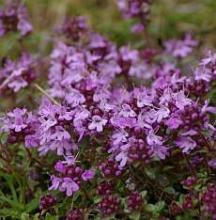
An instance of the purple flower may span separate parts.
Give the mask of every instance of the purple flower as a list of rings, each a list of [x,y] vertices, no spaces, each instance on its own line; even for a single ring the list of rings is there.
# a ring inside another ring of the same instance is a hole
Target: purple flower
[[[16,61],[12,61],[8,59],[6,61],[4,66],[0,70],[0,90],[4,90],[9,89],[16,93],[17,92],[31,83],[36,77],[36,73],[33,67],[34,62],[35,62],[29,54],[23,53]]]
[[[163,138],[160,136],[155,135],[154,131],[150,130],[147,136],[146,140],[148,144],[152,146],[157,145],[162,145],[163,143]]]
[[[157,156],[159,159],[164,160],[169,153],[168,154],[168,150],[167,147],[159,145],[155,145],[154,147],[153,145],[153,151],[156,157]]]
[[[206,113],[205,112],[216,114],[216,107],[208,106],[209,102],[210,101],[206,100],[204,105],[201,110],[202,113]]]
[[[27,127],[29,125],[26,123],[27,115],[27,109],[21,109],[17,108],[12,111],[14,112],[10,112],[7,114],[8,118],[9,121],[7,122],[9,123],[8,126],[9,129],[13,129],[16,131],[14,132],[19,132]]]
[[[191,35],[187,34],[183,40],[178,40],[172,39],[165,42],[166,53],[170,54],[175,57],[183,58],[187,56],[191,53],[193,48],[198,45],[198,42],[192,39]]]
[[[200,61],[200,65],[202,65],[206,66],[211,64],[215,64],[216,62],[216,53],[211,52],[213,51],[208,51],[207,57],[203,58],[201,62]]]
[[[84,171],[84,173],[82,174],[82,178],[84,181],[88,181],[92,179],[94,177],[95,173],[93,170],[88,170]]]
[[[80,16],[76,16],[78,17],[72,17],[66,18],[59,31],[60,32],[64,33],[67,37],[72,39],[72,40],[76,41],[80,40],[80,39],[88,30],[88,26],[87,26],[85,18]]]
[[[136,118],[132,118],[130,117],[128,118],[122,117],[117,114],[113,116],[110,121],[113,126],[119,128],[123,129],[127,127],[130,128],[135,127],[137,123]]]
[[[124,18],[128,19],[131,18],[135,18],[140,21],[138,22],[140,23],[135,24],[131,29],[132,32],[139,32],[143,31],[144,28],[146,23],[147,23],[150,11],[150,5],[151,1],[149,0],[117,0],[118,7]]]
[[[38,147],[40,143],[38,136],[35,134],[31,134],[33,135],[26,135],[25,140],[25,147],[29,148]]]
[[[176,145],[183,150],[182,151],[182,152],[187,154],[194,149],[195,149],[195,148],[197,145],[195,141],[190,137],[186,136],[182,136],[176,141]]]
[[[174,97],[176,107],[180,109],[181,110],[183,110],[185,106],[189,105],[191,104],[191,100],[185,96],[184,91],[181,91],[173,94],[173,99]]]
[[[137,61],[138,57],[138,55],[139,55],[137,50],[133,50],[126,46],[122,47],[121,46],[120,51],[121,57],[124,62],[130,62],[132,63]]]
[[[152,106],[152,104],[155,98],[155,95],[154,90],[150,91],[152,90],[143,89],[139,89],[138,91],[138,89],[134,91],[134,95],[137,100],[137,107],[141,108],[145,106]]]
[[[212,169],[216,169],[216,159],[212,159],[209,161],[208,162],[209,167],[214,168]]]
[[[55,165],[55,167],[54,167],[56,171],[61,172],[59,173],[64,173],[66,170],[64,164],[60,161],[58,161]]]
[[[103,131],[103,127],[107,124],[107,120],[102,118],[103,117],[97,116],[99,115],[94,115],[92,118],[92,122],[88,125],[88,129],[91,130],[96,130],[97,132],[101,132]]]
[[[9,3],[5,5],[3,9],[0,10],[0,32],[1,36],[2,36],[12,31],[19,31],[22,37],[32,32],[32,26],[29,21],[28,17],[28,13],[26,8],[24,5],[11,2],[9,5]]]
[[[74,89],[70,89],[70,91],[66,94],[65,98],[67,102],[67,103],[71,105],[71,107],[75,107],[79,105],[84,103],[85,102],[85,98],[78,90]]]
[[[120,116],[127,117],[135,117],[136,115],[136,113],[131,109],[130,105],[126,104],[123,104],[122,107],[122,109],[119,113]]]
[[[183,124],[182,119],[181,121],[180,115],[174,113],[166,120],[165,124],[171,129],[175,129],[179,128],[179,126]]]
[[[70,155],[72,150],[76,148],[76,145],[72,143],[71,138],[68,132],[67,132],[60,127],[56,129],[61,129],[59,130],[60,131],[56,130],[56,133],[52,133],[51,131],[41,134],[41,138],[40,145],[41,145],[38,149],[41,155],[45,155],[48,151],[56,151],[57,153],[57,155],[62,155],[67,154],[65,155]]]
[[[157,122],[160,123],[163,119],[168,117],[170,113],[170,110],[166,107],[163,106],[159,108],[158,111],[155,112],[155,117],[157,118]]]
[[[143,24],[139,23],[136,24],[131,27],[131,31],[134,33],[139,33],[143,32],[145,28]]]
[[[63,177],[62,183],[59,189],[61,189],[59,190],[63,192],[65,191],[67,196],[71,196],[72,195],[79,190],[79,185],[70,178],[66,177],[64,179]]]
[[[195,71],[195,73],[194,71],[195,80],[199,81],[202,80],[208,82],[210,82],[212,78],[212,74],[211,70],[210,70],[204,66],[199,66]]]
[[[61,163],[66,164],[69,166],[72,165],[75,165],[76,160],[74,156],[66,156],[65,159],[65,161]]]
[[[113,134],[111,138],[112,140],[113,145],[115,146],[121,144],[119,143],[123,143],[127,142],[128,133],[126,131],[122,130],[120,131],[118,131]]]
[[[117,162],[121,162],[119,164],[120,168],[123,168],[127,163],[128,159],[127,152],[122,151],[122,152],[119,153],[115,158]]]
[[[51,179],[52,184],[49,188],[49,190],[57,190],[62,182],[62,179],[57,177],[53,175],[52,174]]]

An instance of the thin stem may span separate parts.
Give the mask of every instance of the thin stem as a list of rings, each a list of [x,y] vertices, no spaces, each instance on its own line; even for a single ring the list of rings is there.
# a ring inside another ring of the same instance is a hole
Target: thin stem
[[[34,87],[37,89],[43,94],[47,97],[55,104],[59,106],[60,106],[62,105],[58,102],[51,96],[41,87],[37,84],[35,82]]]
[[[39,164],[40,166],[44,167],[45,165],[40,161],[33,157],[29,149],[25,147],[24,147],[27,153],[29,158],[31,159],[29,160],[32,160]]]
[[[88,192],[85,188],[82,188],[82,190],[87,200],[91,201],[91,197]]]
[[[6,87],[7,85],[10,81],[17,73],[18,72],[14,72],[14,73],[9,76],[9,77],[4,80],[0,86],[0,92],[3,88],[4,90],[5,85]]]

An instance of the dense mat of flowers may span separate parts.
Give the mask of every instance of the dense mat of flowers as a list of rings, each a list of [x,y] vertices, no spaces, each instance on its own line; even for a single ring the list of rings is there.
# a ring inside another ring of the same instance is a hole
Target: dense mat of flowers
[[[40,215],[44,216],[47,212],[56,213],[55,207],[66,199],[74,203],[64,214],[64,219],[72,220],[79,219],[104,219],[108,216],[118,219],[174,219],[174,216],[186,216],[181,219],[189,219],[196,216],[202,216],[202,219],[216,219],[216,186],[214,173],[216,166],[215,143],[216,134],[215,121],[216,110],[208,96],[215,86],[216,74],[216,53],[208,51],[191,70],[184,69],[180,63],[191,54],[198,43],[189,33],[184,38],[167,40],[161,50],[147,48],[140,50],[134,49],[127,45],[120,47],[89,28],[83,17],[66,18],[56,35],[64,35],[59,41],[55,40],[52,51],[48,59],[49,64],[47,86],[46,90],[34,82],[41,76],[37,74],[37,61],[27,53],[23,53],[17,60],[6,59],[0,70],[0,91],[2,96],[8,94],[16,97],[23,88],[35,87],[43,92],[43,96],[34,110],[20,106],[10,110],[1,119],[1,132],[7,135],[5,145],[23,145],[29,152],[38,150],[38,160],[43,159],[46,163],[42,165],[50,177],[40,180],[42,184],[49,183],[49,192],[41,197],[39,208]],[[0,32],[2,36],[10,31],[19,31],[22,38],[33,29],[28,21],[24,6],[13,6],[3,9],[0,14]],[[141,21],[132,29],[141,31],[145,28],[146,20],[149,13],[150,1],[121,1],[117,2],[124,16],[128,18],[137,17]],[[52,165],[47,158],[51,155],[54,159]]]

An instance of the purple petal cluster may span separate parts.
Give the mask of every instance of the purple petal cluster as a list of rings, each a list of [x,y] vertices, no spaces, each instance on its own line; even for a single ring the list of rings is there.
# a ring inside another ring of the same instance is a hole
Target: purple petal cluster
[[[30,54],[24,53],[15,61],[8,59],[6,59],[3,66],[0,70],[0,92],[10,90],[16,93],[17,92],[23,88],[27,87],[36,77],[37,75],[35,68],[35,65],[36,61],[34,60]]]
[[[72,209],[68,214],[66,217],[66,220],[83,220],[84,218],[84,210],[80,208],[76,208],[78,209]]]
[[[48,194],[49,195],[42,196],[40,199],[40,210],[46,210],[50,208],[55,205],[57,201],[56,202],[56,197],[55,199],[52,195]]]
[[[132,74],[132,69],[137,67],[137,60],[141,60],[138,50],[131,50],[127,47],[123,47],[118,50],[114,45],[99,35],[93,33],[86,48],[71,46],[59,42],[51,55],[51,64],[49,75],[49,94],[54,98],[59,100],[60,105],[52,104],[48,99],[43,100],[38,110],[34,115],[35,119],[33,132],[25,138],[27,146],[34,146],[38,143],[38,150],[42,156],[49,151],[55,151],[59,155],[72,155],[79,150],[79,143],[89,136],[105,138],[107,142],[106,150],[110,158],[100,164],[99,168],[105,176],[110,175],[120,175],[124,167],[137,162],[146,163],[156,160],[163,160],[168,158],[177,148],[184,154],[194,153],[202,147],[205,141],[211,138],[215,131],[210,115],[216,112],[216,108],[209,106],[208,101],[193,96],[193,90],[188,84],[198,81],[205,81],[207,89],[211,88],[211,83],[215,78],[215,60],[212,54],[202,60],[198,68],[202,68],[204,75],[207,71],[209,80],[197,78],[197,70],[194,75],[187,77],[173,64],[165,63],[151,66],[151,76],[154,80],[151,87],[140,85],[131,87],[127,84],[129,76],[139,78],[140,74]],[[10,131],[21,132],[27,124],[15,125],[10,125],[10,119],[6,118]],[[120,76],[125,80],[125,87],[114,84]],[[141,70],[144,80],[146,72]]]
[[[120,207],[120,202],[119,198],[113,195],[106,195],[98,205],[98,208],[102,214],[102,216],[109,216],[113,214],[114,214],[119,211]]]
[[[85,36],[88,32],[89,29],[87,24],[86,21],[85,17],[79,16],[73,16],[75,17],[71,17],[65,18],[65,20],[60,29],[59,32],[63,32],[66,37],[73,40],[73,41],[77,41],[81,40],[83,36]]]
[[[136,18],[138,21],[139,22],[132,26],[132,32],[136,32],[137,33],[141,32],[145,29],[147,21],[148,21],[149,17],[150,10],[151,0],[117,0],[117,2],[119,9],[124,17],[128,19],[129,18]]]
[[[30,22],[29,21],[28,14],[27,10],[25,6],[21,4],[16,1],[5,4],[5,6],[4,7],[0,9],[0,36],[4,36],[5,35],[9,32],[19,32],[22,38],[23,37],[27,35],[32,32],[33,28]]]
[[[132,211],[136,211],[142,208],[142,206],[144,202],[142,197],[141,194],[140,194],[137,192],[133,192],[128,196],[127,201],[127,205],[129,210]]]
[[[23,108],[17,108],[12,111],[7,113],[6,117],[1,118],[1,125],[2,123],[1,130],[8,133],[8,142],[11,143],[20,143],[24,142],[26,148],[33,147],[37,147],[39,143],[39,141],[35,133],[37,133],[38,125],[38,121],[37,117],[32,114],[32,112],[28,112],[27,109]]]
[[[173,39],[166,41],[164,44],[166,51],[166,52],[174,57],[179,58],[183,58],[187,56],[192,52],[193,48],[197,46],[198,44],[198,42],[192,38],[190,34],[186,34],[183,40],[179,40]]]
[[[202,196],[202,200],[203,206],[202,205],[203,211],[205,214],[205,218],[209,218],[213,220],[215,220],[216,218],[216,186],[211,184],[212,185],[209,185],[205,192],[204,192]]]
[[[61,192],[65,192],[67,196],[71,196],[80,189],[80,185],[84,182],[85,182],[89,181],[93,179],[95,174],[93,170],[85,170],[75,164],[75,160],[71,157],[67,157],[65,161],[59,161],[55,164],[55,168],[56,174],[51,176],[51,185],[48,190],[60,190]]]

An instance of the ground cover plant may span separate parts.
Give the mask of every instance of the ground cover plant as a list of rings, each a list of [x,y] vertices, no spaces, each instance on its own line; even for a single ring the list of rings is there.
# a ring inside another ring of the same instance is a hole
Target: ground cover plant
[[[192,219],[211,220],[216,219],[216,149],[215,141],[216,137],[215,116],[216,59],[214,34],[215,26],[213,16],[216,6],[214,2],[209,0],[204,3],[143,0],[87,1],[87,3],[66,0],[61,3],[54,1],[2,1],[0,12],[0,174],[0,219],[45,220],[63,219],[68,220],[104,219],[143,220],[188,220]],[[193,15],[193,9],[202,8],[202,12],[199,16]],[[207,14],[203,22],[197,23],[204,10]],[[105,21],[99,21],[100,13],[106,13]],[[184,4],[192,6],[185,13]],[[66,12],[70,7],[76,10],[71,13]],[[184,12],[173,10],[177,6]],[[109,14],[111,22],[107,21]]]

